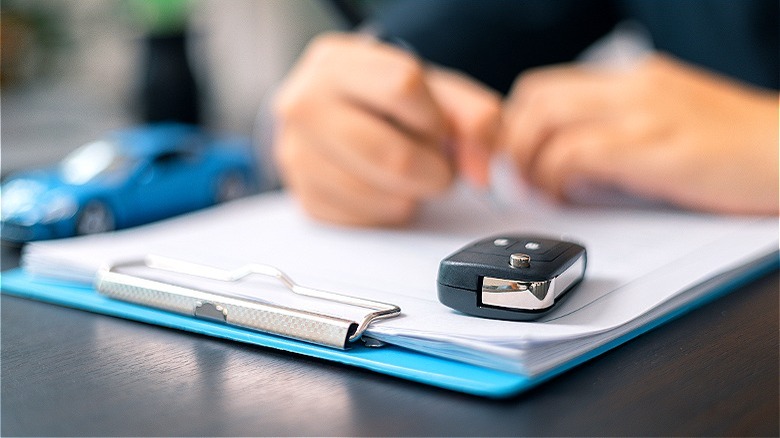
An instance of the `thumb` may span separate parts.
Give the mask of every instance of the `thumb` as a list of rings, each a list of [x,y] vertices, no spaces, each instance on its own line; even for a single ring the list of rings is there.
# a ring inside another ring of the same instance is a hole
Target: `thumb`
[[[494,147],[494,141],[499,125],[501,113],[501,98],[497,92],[462,74],[439,68],[431,68],[427,75],[428,87],[448,122],[452,133],[452,152],[458,172],[468,181],[478,187],[486,187],[489,183],[489,166]]]

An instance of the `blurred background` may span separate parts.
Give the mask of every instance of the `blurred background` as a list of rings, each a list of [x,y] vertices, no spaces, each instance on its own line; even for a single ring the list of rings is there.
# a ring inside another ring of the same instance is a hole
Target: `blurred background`
[[[258,110],[312,36],[323,31],[349,27],[338,2],[318,0],[3,0],[0,4],[1,55],[0,68],[1,99],[0,160],[3,176],[13,171],[57,161],[72,150],[110,130],[165,117],[167,112],[177,112],[188,121],[198,121],[210,129],[256,136],[255,120]],[[344,4],[364,9],[369,2],[347,0]],[[170,102],[186,102],[195,98],[195,103],[177,107]]]

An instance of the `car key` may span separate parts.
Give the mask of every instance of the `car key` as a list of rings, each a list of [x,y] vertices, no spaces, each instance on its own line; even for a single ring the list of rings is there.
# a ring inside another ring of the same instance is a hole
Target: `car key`
[[[537,236],[500,235],[477,241],[466,246],[441,261],[438,274],[438,296],[441,303],[463,313],[481,317],[520,321],[537,319],[553,310],[584,277],[587,256],[585,248],[575,243]]]

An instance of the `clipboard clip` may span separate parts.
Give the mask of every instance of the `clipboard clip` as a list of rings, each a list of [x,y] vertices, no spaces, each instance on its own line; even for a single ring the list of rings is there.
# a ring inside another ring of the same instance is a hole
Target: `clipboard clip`
[[[166,257],[150,255],[144,259],[108,265],[99,269],[95,281],[95,289],[101,294],[111,298],[208,320],[340,349],[347,349],[350,343],[359,340],[372,322],[400,315],[401,309],[395,305],[301,286],[276,267],[263,264],[247,264],[231,271]],[[290,291],[296,294],[368,310],[361,320],[353,320],[215,292],[200,290],[120,272],[133,266],[160,270],[228,283],[237,282],[251,275],[258,275],[276,279]]]

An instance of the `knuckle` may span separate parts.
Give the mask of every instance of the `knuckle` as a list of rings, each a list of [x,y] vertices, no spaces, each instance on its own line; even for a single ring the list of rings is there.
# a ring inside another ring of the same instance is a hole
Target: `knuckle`
[[[342,38],[340,34],[335,32],[325,32],[320,34],[319,34],[312,38],[309,44],[310,48],[314,49],[318,48],[322,46],[328,46],[339,42]]]
[[[316,118],[317,114],[322,112],[323,107],[327,107],[335,103],[331,95],[320,91],[328,84],[319,83],[316,78],[297,77],[285,83],[271,101],[271,112],[274,118],[282,125],[290,122],[307,124]]]
[[[273,116],[282,122],[305,119],[317,102],[315,101],[320,94],[316,89],[321,86],[316,81],[311,74],[295,74],[286,80],[278,91],[273,97],[271,103],[271,108]]]
[[[343,47],[346,40],[346,37],[342,34],[330,32],[318,35],[312,39],[305,50],[304,59],[309,59],[320,60],[329,59],[340,51],[341,47]]]
[[[387,80],[388,86],[392,93],[399,96],[408,96],[417,93],[424,84],[425,80],[425,71],[423,65],[417,60],[404,54],[393,61],[393,66],[388,75]]]
[[[567,107],[565,103],[561,104],[555,97],[555,93],[549,89],[537,89],[532,92],[527,94],[524,101],[525,111],[534,114],[534,118],[541,121],[549,123],[556,124],[564,110]]]
[[[272,103],[273,113],[279,120],[289,120],[294,118],[299,114],[304,106],[301,101],[302,96],[298,93],[293,93],[287,88],[283,88],[274,98]]]
[[[527,94],[539,91],[538,90],[546,88],[548,82],[548,75],[545,69],[541,68],[537,68],[528,70],[520,75],[517,79],[514,85],[514,93]]]
[[[334,32],[315,37],[308,45],[306,51],[282,85],[272,101],[272,107],[275,115],[283,119],[294,119],[305,114],[313,101],[321,94],[319,90],[329,87],[333,79],[334,68],[338,67],[347,47],[348,37]]]
[[[633,91],[643,97],[649,97],[659,89],[668,86],[667,81],[667,65],[666,60],[657,56],[650,56],[641,63],[636,74],[629,76],[635,80],[630,81]]]
[[[515,98],[516,103],[526,109],[526,111],[531,111],[543,114],[552,114],[561,107],[561,102],[567,102],[560,99],[561,93],[555,85],[544,79],[529,78],[526,84],[521,85],[516,91]]]
[[[502,111],[500,100],[496,98],[487,100],[483,103],[482,107],[477,110],[470,121],[473,125],[473,129],[479,132],[494,132],[498,127],[501,121]]]

